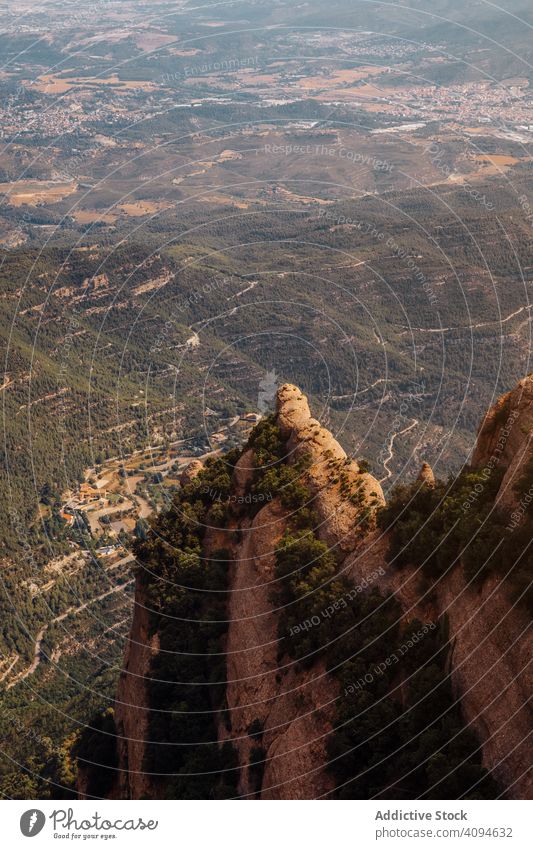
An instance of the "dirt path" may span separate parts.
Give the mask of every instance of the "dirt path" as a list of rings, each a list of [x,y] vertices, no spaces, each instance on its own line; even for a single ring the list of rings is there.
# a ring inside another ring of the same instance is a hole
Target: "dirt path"
[[[408,432],[419,424],[418,419],[413,419],[410,425],[399,431],[394,433],[390,436],[388,448],[389,455],[383,463],[383,466],[387,474],[378,482],[382,483],[387,480],[392,476],[392,472],[389,468],[389,464],[393,458],[394,454],[393,448],[396,437]]]
[[[518,315],[525,311],[529,311],[533,308],[533,304],[529,304],[521,307],[501,320],[498,320],[466,325],[464,326],[450,327],[432,328],[412,327],[403,331],[404,334],[413,331],[431,333],[442,333],[456,331],[477,329],[479,328],[493,326],[499,326],[508,322]]]
[[[377,385],[381,383],[389,383],[394,381],[390,378],[379,378],[373,383],[364,389],[358,390],[355,394],[354,392],[342,395],[331,395],[332,400],[356,399],[361,395],[369,391]]]
[[[14,659],[11,663],[9,667],[5,670],[0,678],[0,682],[4,681],[18,661],[19,659],[19,655],[17,654]]]
[[[50,626],[58,622],[62,621],[70,615],[76,615],[84,610],[90,605],[107,597],[123,590],[134,582],[134,578],[123,584],[111,589],[100,595],[89,600],[77,608],[70,607],[63,613],[53,619],[39,631],[35,639],[34,652],[34,658],[31,664],[12,681],[5,688],[9,690],[18,683],[34,673],[37,669],[42,661],[42,646],[46,632]],[[123,559],[120,563],[127,562],[134,557],[131,554]]]
[[[249,291],[254,289],[258,285],[259,281],[255,280],[256,281],[251,281],[249,285],[245,288],[238,292],[226,298],[227,301],[231,300],[235,298],[240,298],[244,294]]]
[[[23,680],[30,675],[34,673],[40,664],[42,657],[41,650],[44,637],[48,626],[44,626],[37,634],[34,649],[34,658],[30,666],[16,677],[14,680],[7,684],[6,689],[9,690],[17,683]]]

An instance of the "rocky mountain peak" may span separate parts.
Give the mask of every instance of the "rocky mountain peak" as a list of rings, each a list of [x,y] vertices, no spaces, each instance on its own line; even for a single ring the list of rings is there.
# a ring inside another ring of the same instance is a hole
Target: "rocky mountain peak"
[[[375,662],[388,658],[414,634],[422,633],[428,662],[440,657],[436,683],[450,674],[452,692],[462,696],[461,706],[448,705],[459,725],[463,715],[475,733],[468,768],[462,775],[464,790],[486,784],[482,766],[491,770],[515,798],[531,792],[524,765],[529,756],[525,731],[529,723],[525,693],[531,688],[524,672],[531,653],[522,610],[513,610],[497,575],[491,574],[475,585],[456,556],[424,580],[432,580],[430,599],[420,579],[420,568],[411,558],[396,564],[391,554],[395,518],[388,527],[384,495],[377,480],[348,456],[333,434],[312,417],[308,400],[298,387],[286,383],[278,389],[275,414],[260,421],[242,452],[210,458],[202,469],[195,462],[170,512],[159,516],[156,533],[137,547],[138,569],[134,618],[113,714],[118,740],[114,795],[137,798],[196,793],[211,798],[311,799],[336,795],[336,782],[343,780],[372,768],[358,749],[358,726],[351,721],[364,704],[381,736],[381,702],[398,719],[426,696],[424,676],[413,693],[401,683],[408,672],[397,667],[383,691]],[[527,378],[494,405],[480,429],[474,459],[479,467],[503,465],[506,478],[516,461],[521,469],[528,460],[533,422],[533,378]],[[421,499],[437,511],[441,486],[426,462],[417,479],[428,486]],[[361,798],[391,780],[380,773],[375,784],[356,786],[352,798]],[[403,764],[395,761],[396,733],[389,740],[391,777],[401,776]],[[179,774],[212,775],[191,792],[190,777],[183,786]],[[437,720],[432,733],[448,747],[448,727]],[[189,711],[200,718],[198,728],[182,716]],[[513,657],[502,654],[502,646],[517,644]],[[419,733],[424,736],[427,722],[422,710]],[[213,744],[190,749],[192,739]],[[465,759],[463,750],[456,752],[458,770]],[[408,523],[407,545],[417,535]],[[499,791],[486,785],[490,799]],[[497,706],[488,714],[484,708],[495,701]],[[442,782],[449,770],[444,759]],[[502,763],[501,752],[512,750]],[[440,551],[438,534],[433,546]]]
[[[349,458],[339,442],[327,428],[311,415],[308,400],[298,387],[291,384],[283,384],[277,392],[276,423],[285,442],[288,462],[292,463],[305,454],[311,461],[305,477],[305,482],[313,498],[313,508],[317,511],[320,522],[319,534],[322,539],[344,551],[352,550],[366,530],[371,529],[376,511],[385,501],[381,485],[371,474],[361,471],[356,460]],[[365,519],[362,527],[361,517],[364,513]]]
[[[339,443],[327,429],[316,419],[311,416],[308,400],[298,387],[291,384],[283,384],[278,391],[276,401],[276,420],[281,432],[282,437],[286,440],[288,449],[293,450],[299,448],[314,455],[316,459],[327,453],[329,459],[344,461],[347,457],[346,453]],[[355,470],[358,470],[355,461],[351,461]]]

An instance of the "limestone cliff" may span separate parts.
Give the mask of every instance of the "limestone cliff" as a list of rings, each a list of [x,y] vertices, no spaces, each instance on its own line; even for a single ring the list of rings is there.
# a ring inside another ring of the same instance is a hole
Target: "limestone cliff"
[[[242,764],[248,764],[253,743],[246,730],[256,721],[263,729],[261,744],[265,752],[265,765],[260,798],[317,798],[333,788],[332,778],[325,773],[327,734],[331,731],[332,705],[336,685],[325,673],[320,663],[304,674],[284,653],[278,639],[278,615],[269,596],[274,575],[274,549],[287,528],[290,512],[282,507],[277,497],[262,509],[252,521],[243,523],[243,541],[236,551],[232,568],[227,647],[228,680],[227,697],[231,728],[220,732],[236,742]],[[340,482],[334,483],[336,469],[341,467],[345,486],[356,481],[360,487],[362,503],[374,510],[384,502],[380,485],[370,474],[360,471],[356,462],[348,459],[346,453],[330,433],[311,417],[307,400],[296,386],[283,385],[277,395],[276,421],[284,441],[286,462],[293,463],[305,455],[309,460],[303,479],[310,494],[310,501],[318,516],[318,535],[343,552],[360,546],[365,535],[361,531],[361,508],[342,497]],[[234,487],[238,495],[245,494],[255,470],[254,454],[250,449],[239,461],[234,477]],[[244,768],[239,789],[242,795],[252,794],[249,769]]]
[[[135,601],[132,624],[126,647],[123,669],[120,676],[115,705],[115,718],[117,754],[120,768],[115,777],[113,795],[119,798],[149,798],[156,795],[154,780],[143,768],[143,761],[149,718],[149,703],[147,689],[151,661],[158,650],[158,634],[150,634],[149,617],[142,591],[137,580]]]
[[[385,593],[392,592],[400,604],[403,620],[437,621],[445,613],[449,621],[451,650],[449,660],[455,695],[460,698],[465,721],[477,732],[483,748],[483,763],[505,786],[508,797],[521,798],[531,793],[526,737],[532,720],[525,703],[532,686],[525,670],[532,646],[524,611],[513,606],[495,576],[474,588],[465,580],[460,563],[446,573],[430,593],[421,588],[416,568],[392,569],[387,565],[388,533],[376,530],[376,513],[385,502],[379,482],[347,457],[339,442],[311,416],[307,400],[297,387],[285,384],[278,392],[274,422],[282,440],[284,464],[301,469],[298,477],[308,493],[308,505],[316,519],[316,536],[336,554],[337,571],[361,588],[367,576]],[[258,496],[254,487],[259,461],[253,440],[234,465],[223,527],[211,522],[202,542],[204,559],[223,548],[227,558],[227,626],[223,640],[226,668],[224,706],[215,710],[218,742],[230,741],[236,752],[239,778],[236,795],[243,798],[282,799],[311,799],[330,794],[335,784],[328,765],[327,741],[333,729],[339,684],[319,659],[303,667],[290,658],[279,627],[280,610],[274,597],[276,549],[292,523],[293,511],[278,491]],[[114,794],[134,798],[164,795],[160,780],[152,779],[146,767],[145,751],[150,711],[149,688],[153,660],[159,650],[158,635],[150,630],[144,592],[139,584],[131,634],[117,696],[115,717],[118,740],[118,770]],[[488,414],[480,430],[472,463],[479,468],[489,463],[506,468],[501,488],[510,491],[510,474],[515,481],[531,455],[530,437],[533,426],[533,381],[527,377]],[[436,484],[432,470],[425,464],[418,482],[431,488]],[[183,481],[188,485],[200,470],[196,467]],[[501,427],[509,430],[502,445]],[[256,499],[254,511],[247,506]]]
[[[533,638],[527,614],[513,603],[498,577],[492,576],[485,580],[481,588],[471,586],[465,579],[461,566],[457,565],[428,591],[421,591],[418,572],[411,568],[396,570],[386,569],[384,575],[377,579],[381,590],[393,592],[401,604],[405,618],[417,617],[423,621],[436,621],[444,612],[448,618],[451,641],[450,668],[455,696],[459,698],[466,723],[475,730],[482,746],[482,764],[493,772],[506,789],[505,796],[509,798],[531,798],[533,790],[531,770],[531,750],[530,735],[533,718],[530,701],[533,684],[530,661],[533,651]],[[385,562],[388,545],[387,535],[375,532],[360,553],[355,553],[347,559],[347,568],[355,583],[360,583],[368,574],[376,574],[376,568]]]
[[[503,468],[505,472],[498,494],[498,500],[503,508],[511,508],[517,504],[517,498],[515,488],[518,483],[527,463],[533,455],[533,375],[529,375],[518,383],[514,389],[499,398],[495,404],[488,412],[480,427],[472,459],[472,466],[485,469],[488,475],[496,468]]]

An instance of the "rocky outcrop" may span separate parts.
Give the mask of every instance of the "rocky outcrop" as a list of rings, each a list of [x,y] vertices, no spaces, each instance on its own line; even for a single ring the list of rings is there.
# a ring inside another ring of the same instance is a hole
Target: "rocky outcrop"
[[[153,777],[145,772],[143,767],[149,720],[149,701],[147,685],[152,659],[158,651],[159,643],[157,634],[151,634],[149,627],[149,615],[139,579],[137,579],[132,625],[126,646],[124,666],[120,676],[115,703],[115,719],[118,768],[112,795],[118,798],[129,798],[133,799],[150,798],[157,795]]]
[[[243,766],[239,791],[243,797],[256,795],[252,774],[248,766],[252,749],[258,741],[247,733],[255,724],[263,729],[260,741],[265,761],[260,793],[262,799],[304,799],[317,798],[333,788],[332,779],[326,772],[326,741],[330,731],[336,686],[320,664],[307,671],[297,670],[278,640],[278,612],[271,601],[276,546],[287,528],[290,513],[275,499],[259,511],[252,522],[241,524],[243,540],[236,550],[232,568],[227,646],[229,730],[221,722],[221,739],[233,739]],[[319,534],[324,540],[345,550],[353,550],[365,537],[358,525],[362,507],[353,504],[343,496],[338,478],[341,470],[345,488],[355,483],[361,488],[361,504],[368,506],[372,492],[372,512],[384,501],[380,484],[369,474],[360,472],[356,462],[348,460],[346,453],[330,433],[311,417],[307,399],[297,387],[288,384],[281,387],[277,394],[276,419],[286,448],[286,460],[290,465],[305,455],[310,460],[302,477],[310,494],[310,503],[319,516]],[[255,467],[253,450],[242,454],[234,472],[233,487],[236,494],[242,497],[251,481]]]
[[[513,390],[500,397],[496,403],[488,412],[479,429],[476,443],[471,462],[474,467],[483,470],[486,475],[490,475],[498,467],[506,470],[498,492],[497,501],[502,509],[513,509],[519,499],[515,489],[521,478],[528,462],[533,456],[533,375],[529,375],[520,381]]]
[[[405,622],[415,618],[428,622],[447,615],[452,649],[449,659],[454,690],[461,703],[465,720],[477,733],[483,745],[483,763],[504,783],[509,798],[522,798],[531,793],[527,739],[532,720],[526,702],[532,686],[526,669],[533,647],[524,612],[513,606],[498,579],[492,576],[476,589],[466,582],[460,563],[448,571],[430,588],[421,584],[416,568],[396,569],[387,565],[388,534],[375,529],[375,514],[385,500],[379,483],[347,455],[333,435],[311,416],[307,399],[297,387],[287,384],[278,391],[275,419],[281,434],[288,465],[307,459],[297,467],[309,493],[309,504],[318,518],[317,535],[336,551],[340,572],[359,586],[375,587],[398,598]],[[319,662],[304,670],[289,657],[279,633],[279,611],[273,601],[276,547],[289,525],[291,512],[276,493],[253,514],[242,506],[249,495],[257,463],[252,446],[242,453],[233,471],[228,517],[223,533],[212,527],[204,539],[204,556],[224,547],[230,554],[227,633],[225,643],[227,674],[225,705],[218,722],[218,739],[234,743],[241,769],[238,793],[242,798],[281,799],[314,799],[328,793],[333,787],[327,764],[326,741],[331,731],[337,685]],[[147,730],[147,693],[145,684],[153,657],[158,649],[157,636],[150,636],[144,600],[138,589],[133,624],[117,696],[115,714],[119,745],[119,769],[116,794],[133,798],[158,795],[158,789],[143,771],[144,743]],[[488,414],[480,430],[472,462],[477,468],[506,468],[500,495],[510,490],[509,474],[518,475],[531,455],[530,439],[533,426],[533,379],[527,377]],[[430,487],[436,486],[432,469],[425,463],[417,480]]]
[[[276,545],[288,527],[291,513],[274,493],[252,519],[244,506],[256,468],[254,451],[244,451],[234,468],[227,526],[222,532],[210,527],[204,539],[204,557],[223,546],[231,555],[226,651],[227,669],[226,708],[219,720],[219,741],[232,740],[241,764],[239,793],[243,798],[260,796],[265,799],[314,799],[333,789],[332,778],[326,771],[326,742],[330,731],[336,686],[319,663],[304,672],[289,658],[278,638],[279,613],[272,600]],[[311,416],[306,398],[295,386],[285,385],[278,391],[276,421],[284,441],[287,463],[291,464],[306,456],[302,478],[310,495],[310,505],[319,517],[319,536],[342,551],[354,551],[371,529],[376,508],[384,502],[380,485],[370,474],[360,471],[356,462],[348,459],[339,442]],[[118,739],[119,770],[114,795],[136,798],[158,796],[157,782],[143,771],[148,725],[148,686],[151,662],[158,648],[157,636],[150,636],[145,600],[140,584],[137,589],[133,624],[117,694],[115,717]],[[200,473],[203,464],[193,460],[181,477],[184,484]],[[259,771],[249,767],[254,748],[265,752]],[[344,494],[357,487],[357,504],[347,499]],[[262,730],[260,734],[250,735],[253,728]],[[365,512],[365,524],[361,526],[361,513]]]
[[[424,462],[418,475],[417,480],[421,483],[432,488],[435,486],[435,477],[432,469],[430,465],[426,462]]]
[[[406,618],[435,619],[445,613],[448,618],[453,650],[450,660],[453,684],[467,723],[474,729],[482,743],[482,764],[493,772],[506,788],[508,798],[530,798],[533,793],[530,738],[533,716],[529,702],[533,684],[530,660],[533,650],[533,637],[526,613],[512,601],[507,588],[497,576],[489,576],[478,589],[466,581],[460,563],[433,584],[430,591],[421,591],[418,573],[412,569],[385,569],[375,584],[384,592],[392,592],[401,603]],[[472,466],[480,470],[487,480],[496,468],[504,469],[504,474],[496,499],[498,509],[513,508],[518,497],[514,489],[533,453],[533,376],[527,376],[514,389],[500,398],[487,414],[480,428],[472,458]],[[346,560],[346,566],[355,583],[359,582],[385,561],[389,541],[387,535],[375,532],[368,540],[363,550],[352,555]],[[417,479],[434,487],[435,481],[431,468],[425,463]]]
[[[276,419],[286,443],[288,461],[292,462],[303,455],[310,457],[311,464],[304,480],[312,495],[312,505],[319,515],[319,535],[323,540],[343,553],[350,551],[358,544],[368,529],[366,525],[362,528],[361,519],[364,512],[360,507],[367,506],[373,516],[377,508],[385,503],[382,489],[378,481],[370,473],[360,471],[356,461],[348,458],[345,451],[329,431],[310,415],[307,399],[296,386],[286,384],[278,391],[276,411]],[[360,503],[355,504],[343,494],[354,489],[358,491]]]
[[[188,464],[182,472],[179,479],[181,485],[185,486],[191,482],[195,478],[196,478],[203,468],[203,464],[199,459],[194,459]]]

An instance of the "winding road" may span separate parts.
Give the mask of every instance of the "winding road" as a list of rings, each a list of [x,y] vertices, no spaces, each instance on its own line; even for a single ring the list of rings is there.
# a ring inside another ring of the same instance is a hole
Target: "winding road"
[[[419,420],[416,419],[412,419],[411,424],[399,431],[393,433],[390,437],[388,447],[389,454],[382,464],[387,473],[384,477],[380,479],[379,483],[384,482],[392,476],[392,472],[389,468],[389,465],[394,455],[393,447],[396,437],[406,433],[411,430],[419,424]]]
[[[65,619],[68,616],[77,614],[84,610],[90,605],[115,593],[120,592],[133,583],[135,579],[131,579],[125,583],[113,588],[102,594],[89,600],[77,608],[69,608],[63,613],[53,619],[39,631],[35,639],[34,652],[34,657],[31,665],[16,676],[11,682],[7,684],[6,689],[9,690],[18,683],[34,673],[37,669],[42,661],[42,646],[46,632],[50,626]],[[113,565],[116,566],[134,559],[133,555],[129,555]]]

